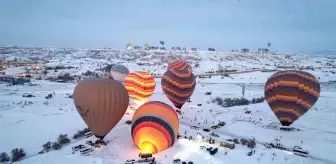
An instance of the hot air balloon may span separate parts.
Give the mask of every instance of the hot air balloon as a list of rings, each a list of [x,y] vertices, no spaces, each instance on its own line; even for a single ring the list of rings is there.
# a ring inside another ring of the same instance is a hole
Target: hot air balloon
[[[103,139],[121,119],[126,111],[129,103],[129,97],[127,91],[123,85],[119,82],[114,80],[101,78],[91,78],[80,81],[74,89],[74,103],[80,115],[88,127],[97,138]]]
[[[145,50],[149,50],[149,45],[150,44],[146,43],[144,45]]]
[[[195,76],[193,74],[191,70],[185,69],[178,69],[174,68],[176,69],[171,69],[166,71],[162,77],[161,80],[161,86],[163,91],[167,97],[174,105],[176,107],[177,107],[179,110],[192,94],[195,88],[196,84]]]
[[[142,153],[150,153],[154,154],[162,151],[169,148],[173,145],[176,140],[177,135],[179,131],[179,120],[177,115],[173,108],[168,105],[164,103],[155,101],[151,101],[146,103],[139,107],[137,111],[133,115],[131,132],[132,138],[136,146],[140,149]]]
[[[169,63],[168,66],[167,70],[176,68],[181,69],[190,69],[191,71],[191,66],[186,62],[182,60],[176,60],[176,61]]]
[[[132,47],[131,43],[128,43],[126,46],[126,47],[129,51]]]
[[[126,77],[124,81],[124,85],[126,88],[129,94],[129,97],[133,99],[138,106],[139,106],[146,102],[150,97],[153,93],[155,89],[156,84],[155,80],[153,76],[147,72],[140,71],[136,71],[136,72],[129,73]]]
[[[122,82],[125,78],[129,72],[128,68],[122,65],[115,65],[111,67],[111,77],[115,80],[120,81]]]
[[[163,46],[164,46],[165,42],[163,41],[158,42]]]
[[[301,71],[293,70],[289,70],[287,71],[281,71],[274,74],[269,78],[265,85],[265,97],[270,107],[284,127],[288,127],[289,126],[300,117],[306,113],[315,103],[318,99],[320,95],[320,85],[318,81],[314,76],[309,73]]]

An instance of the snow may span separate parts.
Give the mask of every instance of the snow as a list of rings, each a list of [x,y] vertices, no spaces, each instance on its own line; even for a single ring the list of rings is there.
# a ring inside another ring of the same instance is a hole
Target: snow
[[[13,75],[23,73],[25,72],[24,67],[10,67],[12,68],[8,68],[4,71],[6,75]]]
[[[283,55],[226,53],[222,52],[200,52],[196,53],[177,53],[192,63],[194,74],[197,75],[211,70],[216,71],[219,63],[225,68],[243,71],[259,68],[275,69],[274,64],[282,64],[300,66],[313,66],[316,70],[308,71],[320,79],[322,89],[320,98],[311,110],[292,125],[302,131],[284,132],[270,127],[281,125],[266,102],[255,104],[225,108],[211,102],[215,97],[230,98],[241,98],[242,83],[246,84],[245,98],[249,99],[262,97],[265,81],[275,72],[263,72],[257,71],[239,74],[231,74],[230,77],[212,76],[211,78],[197,79],[197,86],[191,98],[192,102],[187,102],[182,109],[183,115],[180,119],[180,134],[187,132],[187,136],[197,136],[197,132],[207,136],[211,133],[202,132],[202,128],[209,128],[220,121],[227,122],[224,127],[212,131],[220,135],[216,142],[227,139],[255,137],[257,144],[254,155],[250,156],[245,155],[251,150],[239,144],[232,150],[221,148],[217,154],[213,156],[204,150],[199,149],[201,145],[209,145],[200,141],[199,137],[194,141],[183,139],[178,140],[173,147],[165,151],[155,154],[156,160],[163,164],[172,163],[172,159],[179,158],[184,161],[192,161],[197,164],[202,163],[226,164],[230,163],[241,164],[251,164],[255,163],[266,164],[272,163],[283,164],[336,163],[336,159],[333,151],[336,146],[336,106],[334,100],[336,96],[336,84],[325,83],[336,78],[330,71],[336,71],[332,68],[327,68],[316,69],[326,63],[334,63],[336,60],[323,57],[296,56],[292,55],[290,60]],[[94,163],[98,164],[109,163],[120,164],[129,159],[137,159],[139,151],[133,143],[130,134],[130,126],[125,124],[125,120],[131,120],[133,112],[129,109],[117,125],[105,139],[111,142],[104,148],[95,150],[90,156],[82,156],[77,153],[71,155],[71,148],[93,138],[74,140],[60,150],[37,155],[44,143],[56,140],[59,134],[67,134],[71,138],[77,131],[86,127],[76,110],[72,99],[67,97],[72,93],[76,84],[50,82],[43,80],[35,80],[31,82],[37,86],[9,86],[0,83],[0,131],[5,135],[0,135],[0,152],[9,152],[14,148],[24,148],[27,156],[21,163],[33,164],[46,163]],[[153,51],[149,51],[145,54],[135,51],[119,51],[105,50],[100,53],[99,57],[88,54],[88,50],[72,50],[70,54],[59,54],[57,48],[45,48],[54,54],[45,66],[55,66],[59,65],[76,67],[63,72],[68,72],[72,75],[78,75],[89,70],[94,71],[102,68],[109,63],[116,63],[121,62],[132,71],[143,70],[158,74],[164,74],[166,63],[159,60],[161,58],[169,58],[168,54],[157,54]],[[271,142],[280,137],[283,145],[290,148],[298,145],[309,151],[312,158],[306,158],[294,155],[289,152],[272,149],[266,149],[262,144],[266,142]],[[149,101],[161,101],[173,106],[163,93],[160,82],[160,78],[156,78],[157,85],[154,93]],[[6,74],[15,74],[23,68],[6,68]],[[151,62],[150,66],[139,66],[135,62]],[[21,97],[25,92],[36,96],[29,98]],[[190,129],[191,125],[201,126],[199,130]],[[44,99],[50,93],[55,93],[52,99]],[[49,71],[48,75],[54,75],[60,72]],[[245,110],[250,110],[252,115],[245,114]],[[213,95],[203,95],[211,90]],[[193,66],[197,62],[201,65],[197,68]],[[15,52],[9,57],[15,57]],[[19,52],[22,55],[24,49]],[[164,50],[159,53],[166,53]],[[209,123],[204,123],[205,119]]]

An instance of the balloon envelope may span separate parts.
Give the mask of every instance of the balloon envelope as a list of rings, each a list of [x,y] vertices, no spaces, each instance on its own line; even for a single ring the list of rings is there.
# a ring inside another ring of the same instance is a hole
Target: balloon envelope
[[[123,116],[127,109],[129,101],[128,93],[124,86],[120,82],[113,80],[109,79],[97,78],[91,78],[80,81],[74,89],[74,103],[80,115],[89,128],[96,137],[103,139],[112,129],[120,120]]]
[[[150,97],[153,93],[155,89],[156,84],[155,80],[153,76],[147,72],[140,71],[136,71],[136,72],[129,73],[126,77],[124,81],[124,85],[128,92],[130,98],[132,98],[136,103],[139,106],[146,102]]]
[[[167,70],[178,68],[176,69],[187,69],[191,70],[191,66],[186,62],[182,60],[178,60],[173,62],[172,62],[168,64],[168,66]]]
[[[195,89],[196,83],[195,77],[191,71],[192,70],[184,69],[178,69],[174,68],[176,69],[171,69],[166,71],[162,77],[161,80],[161,86],[163,91],[167,97],[174,105],[176,107],[180,109],[183,105],[193,93],[194,89]]]
[[[179,120],[177,115],[173,108],[166,104],[161,102],[152,101],[144,104],[140,107],[138,109],[133,115],[131,132],[132,138],[135,144],[143,153],[157,153],[169,148],[173,145],[176,140],[177,135],[179,131]]]
[[[265,85],[265,97],[270,107],[277,117],[283,126],[288,126],[290,125],[309,110],[315,103],[318,99],[320,95],[320,85],[318,81],[314,76],[309,73],[301,71],[293,70],[289,70],[287,71],[281,71],[274,74],[269,78]]]
[[[113,79],[119,81],[123,82],[125,78],[129,72],[128,68],[122,65],[113,65],[111,68],[110,74]]]

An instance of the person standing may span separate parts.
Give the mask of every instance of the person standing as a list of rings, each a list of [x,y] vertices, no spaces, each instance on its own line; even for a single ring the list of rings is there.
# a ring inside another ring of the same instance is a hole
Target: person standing
[[[242,87],[242,95],[244,98],[245,90],[245,82]]]

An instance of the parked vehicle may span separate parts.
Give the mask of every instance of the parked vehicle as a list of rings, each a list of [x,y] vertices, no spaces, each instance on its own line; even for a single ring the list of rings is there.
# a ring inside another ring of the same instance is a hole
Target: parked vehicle
[[[94,135],[93,134],[92,132],[88,132],[84,134],[85,138],[88,138]]]
[[[216,149],[212,149],[210,152],[210,155],[214,155],[218,152],[218,148],[214,148]]]
[[[208,132],[211,130],[209,129],[203,129],[203,131]]]
[[[293,149],[293,153],[296,155],[298,155],[304,157],[309,157],[309,151],[304,150],[300,149]]]
[[[201,128],[196,126],[191,126],[190,128],[192,129],[199,130]]]
[[[221,122],[217,125],[221,126],[225,126],[227,124],[225,122]]]
[[[78,151],[78,150],[86,148],[86,146],[81,144],[79,145],[78,145],[74,147],[72,147],[73,152],[74,151]]]
[[[93,151],[93,149],[91,148],[88,148],[80,150],[81,155],[86,155]]]

